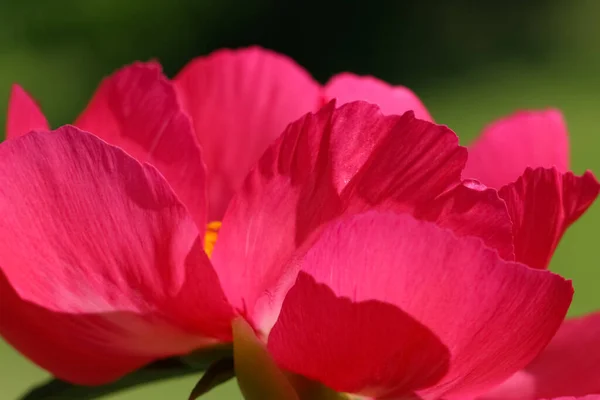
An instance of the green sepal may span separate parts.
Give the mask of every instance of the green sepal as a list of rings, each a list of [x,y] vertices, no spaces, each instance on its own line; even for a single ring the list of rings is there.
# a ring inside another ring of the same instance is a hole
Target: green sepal
[[[343,393],[339,393],[318,382],[312,381],[299,375],[288,373],[287,375],[290,382],[292,384],[296,391],[300,400],[349,400],[352,398]]]
[[[300,400],[295,390],[286,376],[277,366],[271,357],[262,341],[258,338],[250,325],[244,319],[238,318],[232,323],[233,331],[234,367],[240,389],[246,400]]]

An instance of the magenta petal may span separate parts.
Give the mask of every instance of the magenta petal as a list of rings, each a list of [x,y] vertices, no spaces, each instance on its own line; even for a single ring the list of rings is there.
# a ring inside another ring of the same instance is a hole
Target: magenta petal
[[[185,205],[202,232],[206,224],[206,175],[199,146],[196,141],[191,123],[180,107],[174,86],[162,73],[159,63],[150,63],[136,63],[122,69],[102,82],[90,103],[75,124],[80,128],[93,133],[109,143],[121,148],[141,162],[148,162],[157,168],[164,176],[180,199]]]
[[[161,175],[152,166],[142,165],[119,149],[108,145],[94,136],[73,127],[64,127],[54,132],[33,132],[0,145],[0,291],[0,334],[25,355],[62,379],[83,384],[95,384],[110,381],[153,359],[186,352],[230,338],[231,310],[225,301],[216,276],[203,250],[196,226]]]
[[[540,399],[543,400],[600,400],[600,394],[589,394],[591,395],[586,395],[579,397],[568,396],[556,398]]]
[[[448,350],[429,329],[394,304],[370,297],[366,299],[346,298],[347,294],[339,293],[305,272],[300,272],[295,285],[288,293],[280,316],[269,337],[268,347],[277,361],[283,368],[320,382],[337,391],[386,398],[390,395],[406,395],[417,389],[431,386],[438,382],[448,370],[450,354]]]
[[[345,158],[345,163],[358,171],[342,192],[344,207],[352,212],[360,212],[374,208],[399,212],[412,212],[418,218],[436,222],[441,226],[452,229],[458,236],[476,236],[482,238],[487,245],[498,250],[503,257],[509,260],[515,259],[512,241],[512,226],[505,205],[495,191],[473,181],[461,182],[460,177],[467,155],[465,147],[459,147],[457,136],[446,127],[416,119],[410,111],[402,116],[379,117],[380,123],[363,129],[368,132],[375,131],[379,136],[371,135],[371,141],[365,140],[364,152],[356,152],[366,158],[354,166],[352,158]]]
[[[370,212],[329,224],[307,254],[298,261],[301,271],[295,284],[287,294],[278,319],[268,337],[268,348],[282,367],[324,383],[334,389],[383,398],[403,395],[415,391],[425,399],[475,395],[506,378],[532,360],[546,345],[558,328],[569,306],[572,295],[572,286],[559,276],[503,260],[475,238],[458,238],[450,232],[431,223],[419,221],[407,214],[382,214]]]
[[[600,312],[588,316],[566,320],[548,346],[539,356],[524,369],[518,372],[506,381],[486,394],[482,399],[499,400],[522,400],[558,397],[565,396],[582,396],[593,393],[600,393]]]
[[[206,57],[200,57],[188,64],[176,77],[175,83],[182,102],[193,122],[198,140],[201,145],[208,172],[209,220],[220,220],[224,214],[230,199],[241,186],[242,182],[252,167],[275,138],[277,138],[289,123],[319,106],[319,86],[304,70],[288,57],[256,47],[237,50],[220,50]]]
[[[226,213],[212,257],[212,261],[223,285],[224,290],[231,304],[259,329],[273,324],[273,314],[281,305],[282,297],[293,282],[297,271],[285,268],[289,261],[320,224],[338,215],[341,211],[338,194],[333,184],[331,161],[346,154],[350,160],[357,148],[348,148],[346,152],[329,151],[333,141],[353,136],[354,132],[337,130],[338,123],[344,126],[345,117],[355,115],[358,120],[365,114],[352,109],[336,110],[332,102],[316,114],[309,114],[291,125],[265,153],[232,200]]]
[[[372,130],[378,131],[379,135],[372,149],[368,148],[364,150],[368,157],[362,164],[342,195],[346,199],[360,199],[363,207],[382,206],[395,204],[397,209],[412,210],[416,206],[430,201],[460,183],[460,175],[466,161],[467,153],[466,148],[458,146],[458,137],[446,127],[416,119],[411,111],[400,116],[379,117],[385,124],[364,125]],[[347,200],[356,204],[357,200]]]
[[[416,209],[414,214],[417,218],[435,222],[440,226],[450,229],[458,236],[473,236],[481,238],[487,246],[497,250],[502,258],[511,261],[515,259],[513,242],[512,225],[505,202],[500,198],[496,190],[488,188],[474,181],[465,181],[437,197],[431,202],[425,203]]]
[[[364,101],[378,105],[383,113],[387,115],[401,115],[408,111],[412,110],[417,118],[429,121],[432,121],[430,114],[417,96],[408,88],[401,86],[392,86],[376,78],[369,76],[359,76],[349,73],[343,73],[335,76],[327,83],[324,89],[325,96],[327,100],[336,98],[339,105],[359,100]]]
[[[110,382],[152,361],[166,353],[181,352],[193,349],[200,342],[191,336],[132,312],[122,311],[96,313],[73,313],[52,311],[22,299],[16,294],[0,270],[0,298],[2,311],[0,315],[0,334],[9,343],[37,364],[61,379],[79,384],[92,385]]]
[[[498,121],[485,128],[479,139],[469,147],[469,158],[462,177],[477,179],[486,185],[497,189],[516,180],[527,167],[535,168],[542,167],[548,168],[555,167],[560,172],[566,172],[568,168],[568,135],[566,126],[560,111],[553,109],[542,111],[519,112]]]
[[[50,128],[44,115],[36,103],[23,88],[15,84],[12,87],[9,100],[6,130],[6,138],[9,139],[23,135],[33,130],[46,130]]]
[[[447,128],[414,118],[410,112],[402,116],[383,116],[377,106],[363,102],[345,104],[337,109],[333,100],[316,114],[309,114],[292,124],[265,153],[232,201],[224,219],[212,260],[231,302],[251,320],[267,330],[287,290],[295,278],[296,270],[287,268],[289,259],[308,245],[323,224],[345,212],[354,213],[370,209],[388,201],[397,209],[410,210],[433,199],[459,182],[461,169],[466,159],[466,149],[459,148],[457,137]]]
[[[499,193],[506,203],[513,223],[513,230],[516,260],[535,268],[547,268],[553,253],[566,229],[582,215],[591,205],[597,197],[600,191],[600,185],[592,173],[588,171],[582,177],[577,177],[571,172],[561,173],[554,168],[550,169],[539,168],[534,170],[528,169],[517,181],[502,188]]]
[[[230,301],[260,328],[268,330],[287,290],[295,278],[296,270],[287,267],[289,259],[306,248],[324,223],[342,214],[360,213],[374,208],[399,212],[413,212],[420,218],[434,221],[465,236],[478,236],[508,259],[513,257],[511,225],[505,205],[492,190],[474,189],[474,184],[460,182],[460,174],[466,160],[466,149],[459,146],[457,136],[447,128],[417,119],[409,112],[402,116],[383,116],[377,106],[362,102],[347,103],[336,110],[333,101],[316,113],[308,115],[293,123],[265,153],[232,201],[226,215],[212,259]]]

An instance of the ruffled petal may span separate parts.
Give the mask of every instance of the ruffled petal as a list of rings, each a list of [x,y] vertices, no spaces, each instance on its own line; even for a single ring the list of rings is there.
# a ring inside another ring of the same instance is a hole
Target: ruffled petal
[[[241,186],[244,179],[252,167],[271,143],[281,134],[287,125],[307,112],[315,110],[320,104],[319,86],[309,74],[288,57],[256,47],[237,50],[220,50],[208,56],[195,59],[180,72],[174,81],[182,103],[193,122],[198,140],[202,148],[208,174],[209,220],[220,220],[224,214],[230,199]]]
[[[575,176],[572,172],[562,173],[555,168],[549,169],[539,168],[535,170],[528,168],[518,180],[502,188],[499,193],[506,203],[513,223],[513,231],[516,260],[535,268],[546,269],[561,238],[569,226],[577,220],[591,205],[597,197],[600,191],[600,185],[592,173],[588,171],[581,177]]]
[[[555,167],[560,173],[568,172],[568,155],[569,151],[567,127],[560,111],[553,109],[538,111],[520,112],[495,122],[486,128],[478,140],[469,147],[469,159],[462,177],[477,179],[486,185],[497,189],[516,180],[529,167],[534,168],[543,167],[548,168]]]
[[[202,232],[206,224],[206,174],[201,155],[190,121],[179,105],[175,89],[171,82],[163,75],[159,63],[136,63],[120,70],[102,82],[85,110],[75,123],[79,128],[93,133],[109,143],[123,149],[139,161],[150,163],[162,173],[176,194],[188,209]]]
[[[475,238],[458,238],[449,231],[428,222],[418,221],[409,215],[370,212],[329,224],[305,256],[298,260],[301,270],[295,283],[286,296],[280,315],[268,338],[268,349],[283,368],[321,382],[338,391],[354,393],[380,398],[391,398],[415,392],[423,398],[451,398],[455,396],[473,396],[509,376],[532,360],[547,344],[558,328],[568,309],[572,296],[572,288],[569,282],[549,272],[530,269],[524,265],[505,261]]]
[[[399,212],[411,212],[420,219],[436,222],[440,226],[449,228],[460,236],[477,236],[484,240],[487,245],[498,250],[505,259],[514,260],[514,254],[511,221],[504,203],[494,191],[474,181],[461,182],[460,176],[466,161],[466,149],[458,145],[458,137],[446,127],[415,119],[412,112],[408,112],[401,117],[393,116],[385,118],[378,116],[379,120],[386,121],[390,128],[383,130],[374,124],[361,127],[371,139],[360,154],[360,162],[350,164],[353,158],[345,158],[345,163],[353,167],[351,171],[357,171],[341,193],[342,201],[346,213],[361,212],[374,208]],[[369,120],[377,120],[377,116]]]
[[[600,312],[588,316],[566,320],[548,346],[539,356],[524,369],[518,372],[506,381],[481,398],[491,400],[532,400],[565,396],[584,396],[593,393],[600,393]]]
[[[408,88],[401,86],[392,86],[372,76],[358,76],[351,73],[342,73],[333,77],[325,86],[324,91],[326,99],[337,99],[339,105],[350,102],[361,100],[378,105],[383,113],[387,115],[395,114],[400,115],[412,110],[417,118],[429,121],[434,121],[419,98]]]
[[[111,381],[151,360],[188,351],[231,339],[230,324],[232,311],[226,302],[215,274],[204,252],[194,223],[161,175],[152,166],[142,165],[122,151],[77,128],[67,126],[52,132],[33,132],[0,145],[0,302],[0,334],[27,357],[62,379],[81,384],[97,384]]]
[[[499,196],[496,190],[488,188],[475,181],[466,181],[436,197],[433,201],[425,203],[416,208],[414,215],[419,219],[436,222],[439,226],[449,228],[458,236],[473,236],[481,238],[487,246],[498,251],[502,258],[511,261],[515,259],[513,242],[512,223],[505,203]]]
[[[212,260],[232,304],[252,321],[266,330],[272,322],[285,293],[295,278],[296,270],[287,268],[290,258],[303,251],[324,223],[344,213],[354,213],[391,204],[395,211],[412,211],[431,202],[438,196],[460,183],[460,173],[466,158],[466,150],[459,147],[457,137],[447,128],[414,118],[410,112],[402,116],[383,116],[377,106],[363,102],[349,103],[337,109],[332,101],[317,113],[308,115],[290,125],[281,137],[265,153],[232,201],[223,222]]]
[[[35,101],[23,88],[15,84],[12,87],[8,107],[6,131],[6,138],[9,139],[23,135],[33,130],[49,130],[49,125],[44,115]]]

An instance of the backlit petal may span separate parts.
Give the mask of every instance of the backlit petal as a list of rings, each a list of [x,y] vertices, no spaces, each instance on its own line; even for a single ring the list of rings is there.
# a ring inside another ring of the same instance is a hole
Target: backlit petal
[[[244,179],[252,167],[271,143],[281,134],[287,125],[304,114],[314,110],[320,105],[319,86],[304,70],[288,57],[256,47],[237,50],[220,50],[208,56],[195,59],[180,72],[174,81],[182,103],[193,122],[207,167],[208,175],[209,220],[220,220],[224,214],[230,199],[241,186]]]
[[[519,112],[493,123],[485,129],[476,142],[469,146],[469,159],[462,177],[477,179],[486,185],[497,189],[516,180],[528,167],[535,168],[542,167],[549,168],[554,167],[560,172],[566,172],[568,168],[568,154],[569,150],[567,129],[562,114],[558,110],[551,109],[544,111]]]
[[[447,128],[414,118],[410,112],[402,116],[383,116],[377,106],[362,102],[349,103],[338,108],[331,102],[315,114],[309,114],[290,125],[280,138],[265,153],[231,203],[223,223],[212,259],[230,301],[252,321],[268,331],[280,306],[283,296],[295,278],[296,271],[287,267],[290,259],[307,246],[324,223],[344,213],[355,213],[389,204],[394,210],[411,211],[427,204],[460,182],[460,171],[466,159],[466,150],[459,147],[457,137]]]
[[[325,86],[324,91],[326,99],[337,99],[339,105],[350,102],[361,100],[378,105],[383,113],[387,115],[395,114],[400,115],[412,110],[417,118],[429,121],[432,121],[430,114],[417,96],[408,88],[401,86],[392,86],[372,76],[358,76],[351,73],[342,73],[333,77]]]
[[[505,205],[496,192],[474,181],[460,182],[460,176],[467,157],[465,148],[459,146],[457,136],[448,128],[413,118],[412,111],[401,116],[370,118],[387,123],[388,129],[383,129],[375,123],[359,125],[357,129],[366,139],[349,143],[365,143],[358,162],[353,162],[353,158],[346,157],[342,163],[349,171],[356,172],[341,194],[345,212],[362,212],[374,208],[399,212],[411,212],[420,219],[435,221],[438,225],[449,228],[461,236],[476,236],[482,238],[487,245],[498,250],[503,257],[509,260],[514,259],[511,222]]]
[[[417,218],[436,222],[439,226],[449,228],[458,236],[475,236],[481,238],[487,246],[497,250],[502,258],[511,261],[515,259],[513,242],[512,223],[505,203],[494,189],[488,188],[474,181],[465,181],[437,197],[431,202],[425,203],[416,209],[414,214]]]
[[[490,400],[524,400],[568,396],[584,396],[591,393],[600,393],[600,312],[588,316],[566,320],[548,346],[539,356],[524,369],[518,372],[506,381],[481,398]]]
[[[505,261],[475,238],[458,238],[449,231],[428,222],[419,221],[407,214],[382,214],[371,212],[330,224],[306,255],[297,261],[301,267],[298,279],[285,298],[281,313],[268,338],[268,347],[282,367],[319,381],[336,390],[378,397],[399,396],[415,391],[425,399],[475,395],[502,380],[528,363],[543,349],[559,327],[571,301],[572,291],[570,283],[550,272],[534,270],[520,264]]]
[[[175,89],[171,82],[163,75],[159,64],[151,62],[134,64],[118,71],[101,83],[90,103],[75,123],[79,128],[93,133],[109,143],[123,149],[139,161],[151,163],[162,173],[176,194],[188,209],[202,232],[206,224],[206,175],[199,147],[196,141],[191,123],[179,105]]]
[[[33,130],[45,130],[49,129],[47,120],[33,98],[20,86],[16,84],[12,86],[8,107],[6,131],[6,138],[9,139],[23,135]]]
[[[591,205],[597,197],[600,191],[600,185],[592,173],[588,171],[581,177],[576,176],[571,172],[561,173],[555,168],[549,169],[539,168],[534,170],[528,168],[517,181],[502,188],[499,193],[506,203],[513,223],[513,231],[516,260],[535,268],[547,268],[551,258],[561,238],[569,226],[579,218]]]
[[[161,175],[152,166],[142,165],[122,151],[83,131],[67,126],[53,132],[33,132],[0,145],[0,305],[0,334],[26,356],[62,379],[83,384],[96,384],[113,380],[151,360],[170,355],[179,354],[231,338],[230,325],[231,311],[225,300],[216,276],[203,250],[196,226]]]

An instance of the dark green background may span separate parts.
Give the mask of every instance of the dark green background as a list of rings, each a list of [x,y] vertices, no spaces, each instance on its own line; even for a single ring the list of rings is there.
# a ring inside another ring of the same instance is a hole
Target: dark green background
[[[564,111],[571,132],[572,168],[579,173],[586,169],[600,171],[600,27],[596,21],[600,11],[600,3],[594,0],[466,1],[337,1],[315,0],[283,2],[278,0],[234,1],[39,0],[35,1],[5,1],[0,4],[0,109],[5,109],[11,82],[18,82],[37,98],[54,127],[72,121],[85,104],[100,79],[122,65],[140,59],[159,58],[170,77],[192,58],[218,48],[259,44],[289,54],[322,82],[335,73],[347,70],[362,74],[373,74],[392,83],[408,85],[419,94],[437,121],[448,125],[458,133],[463,143],[468,143],[486,123],[521,108],[559,107]],[[561,244],[552,263],[552,269],[574,280],[576,291],[571,316],[600,309],[598,245],[600,206],[596,205],[569,232]],[[47,375],[0,342],[0,398],[10,400]],[[111,399],[184,399],[195,382],[195,377],[152,386],[115,396]],[[206,399],[239,399],[237,390],[233,384],[214,392]],[[4,126],[5,116],[0,112],[0,123]]]

